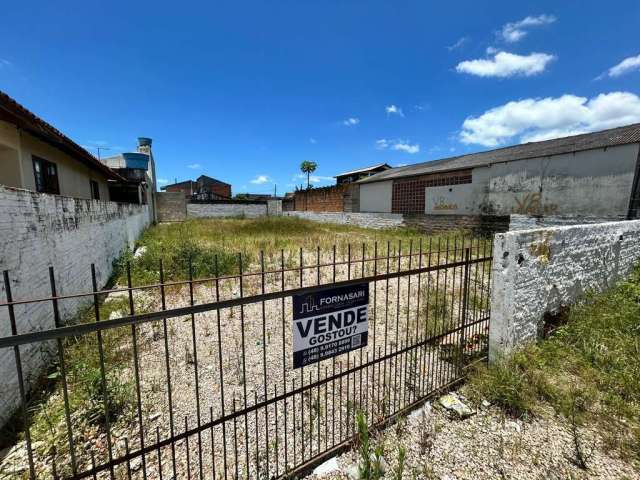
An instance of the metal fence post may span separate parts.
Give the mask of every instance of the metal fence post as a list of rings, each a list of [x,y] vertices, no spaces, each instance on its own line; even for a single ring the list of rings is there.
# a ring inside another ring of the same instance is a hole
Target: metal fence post
[[[471,247],[465,247],[463,288],[462,297],[462,327],[460,336],[461,360],[459,366],[461,370],[464,359],[464,353],[466,345],[466,333],[468,310],[468,295],[470,274],[471,251]]]

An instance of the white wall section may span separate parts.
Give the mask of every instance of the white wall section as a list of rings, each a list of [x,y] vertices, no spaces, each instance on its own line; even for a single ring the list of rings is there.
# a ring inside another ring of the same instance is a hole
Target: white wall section
[[[359,185],[360,193],[360,212],[375,212],[390,213],[392,204],[392,181],[383,181],[385,182],[364,183]]]
[[[555,313],[563,306],[569,306],[588,292],[601,292],[626,276],[640,260],[640,220],[517,231],[497,234],[494,240],[492,276],[491,313],[489,348],[490,359],[495,360],[519,345],[536,340],[541,332],[545,312]]]
[[[61,295],[91,291],[91,263],[95,264],[98,286],[103,287],[112,273],[112,263],[128,247],[133,247],[135,240],[150,223],[149,205],[123,204],[43,194],[0,186],[0,271],[8,270],[13,300],[45,298],[51,295],[48,267],[54,267],[57,293]],[[4,348],[0,352],[0,426],[4,423],[18,404],[18,386],[13,350]],[[41,302],[15,306],[18,333],[26,333],[55,327],[51,302]],[[34,382],[46,365],[51,353],[46,344],[33,344],[20,347],[26,383]],[[92,301],[91,296],[58,302],[62,322],[72,319],[81,307]],[[1,307],[0,312],[0,337],[11,335],[8,309]],[[0,299],[6,300],[6,286],[0,280]]]

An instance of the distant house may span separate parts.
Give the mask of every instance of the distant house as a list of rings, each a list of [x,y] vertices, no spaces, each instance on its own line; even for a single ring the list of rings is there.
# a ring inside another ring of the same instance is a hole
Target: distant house
[[[231,199],[231,185],[229,184],[205,175],[201,175],[196,181],[190,180],[179,182],[161,187],[161,189],[167,192],[180,192],[184,193],[185,197],[200,200],[208,200]]]
[[[0,91],[0,184],[45,193],[87,199],[110,200],[109,184],[122,182],[126,180],[58,130],[4,93]]]
[[[376,174],[382,172],[391,168],[391,166],[386,163],[382,163],[376,165],[346,172],[340,174],[335,176],[337,185],[347,183],[353,183],[359,180]]]

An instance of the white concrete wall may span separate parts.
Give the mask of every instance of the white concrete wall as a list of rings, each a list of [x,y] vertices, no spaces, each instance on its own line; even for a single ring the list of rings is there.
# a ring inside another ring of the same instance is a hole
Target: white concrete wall
[[[361,213],[331,212],[284,211],[283,216],[296,217],[319,222],[354,225],[366,228],[382,229],[383,228],[397,228],[403,226],[404,220],[402,214],[385,213]]]
[[[604,223],[616,221],[620,221],[620,219],[615,217],[572,216],[533,216],[517,214],[509,215],[509,231],[527,230],[534,229],[564,226],[588,224]]]
[[[58,295],[91,291],[90,264],[94,263],[96,267],[98,284],[104,286],[112,271],[112,263],[126,247],[133,247],[136,239],[150,223],[149,206],[89,200],[42,194],[0,186],[0,271],[9,270],[13,300],[47,297],[51,294],[48,267],[54,267]],[[0,354],[0,426],[4,423],[18,403],[18,386],[12,349],[1,349]],[[55,327],[51,303],[45,302],[15,307],[19,334]],[[31,382],[39,375],[49,358],[49,353],[38,344],[20,347],[26,380]],[[61,300],[59,307],[63,321],[71,320],[87,299]],[[0,307],[0,336],[11,335],[7,308]],[[5,283],[0,280],[0,299],[6,300]]]
[[[600,292],[626,276],[640,260],[640,221],[631,221],[549,228],[502,233],[495,236],[493,254],[490,334],[489,341],[490,359],[494,360],[518,346],[538,339],[546,312],[554,313],[562,306],[569,306],[589,291]]]
[[[473,175],[480,174],[482,170],[489,170],[488,195],[485,200],[487,209],[496,214],[534,214],[556,216],[569,215],[626,217],[638,155],[638,144],[630,144],[548,157],[544,157],[499,164],[483,169],[474,169]]]
[[[282,200],[278,199],[274,200],[268,200],[267,203],[267,215],[270,216],[281,216],[283,211],[282,204]]]
[[[483,188],[479,185],[478,174],[471,184],[464,184],[441,186],[425,187],[425,214],[434,215],[479,215],[481,202],[477,201],[483,197]]]
[[[194,218],[205,218],[226,217],[243,216],[251,218],[259,217],[267,215],[267,204],[251,204],[219,203],[187,203],[187,216]]]
[[[360,198],[360,212],[375,212],[390,213],[392,206],[392,181],[384,181],[382,182],[367,183],[359,184]]]

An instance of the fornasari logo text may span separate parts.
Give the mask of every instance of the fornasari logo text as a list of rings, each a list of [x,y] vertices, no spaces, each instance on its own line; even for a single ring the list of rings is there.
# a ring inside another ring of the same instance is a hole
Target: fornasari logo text
[[[357,292],[351,292],[347,294],[331,296],[332,297],[324,297],[320,299],[320,305],[326,305],[350,300],[354,300],[365,296],[365,291],[361,290]]]

